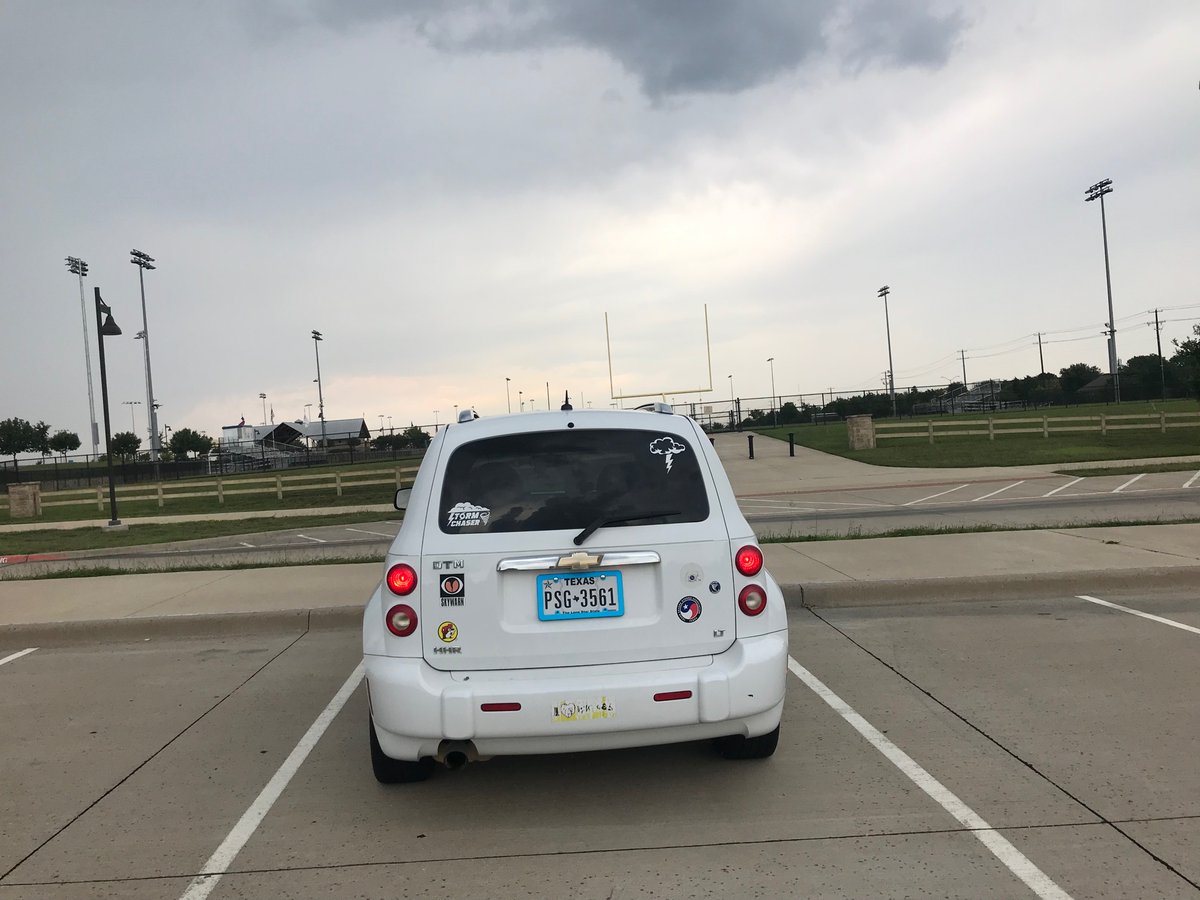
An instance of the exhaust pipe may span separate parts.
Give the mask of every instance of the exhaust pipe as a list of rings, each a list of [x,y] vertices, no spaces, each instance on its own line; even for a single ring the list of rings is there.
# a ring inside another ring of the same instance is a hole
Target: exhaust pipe
[[[434,758],[451,770],[460,769],[469,762],[479,761],[480,757],[472,741],[442,741]]]

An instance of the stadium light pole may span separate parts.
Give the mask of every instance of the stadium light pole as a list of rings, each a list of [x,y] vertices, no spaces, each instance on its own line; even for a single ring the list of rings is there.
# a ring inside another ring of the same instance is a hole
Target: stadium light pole
[[[1114,319],[1108,246],[1107,241],[1106,218],[1103,197],[1113,191],[1111,179],[1105,179],[1085,189],[1085,203],[1099,198],[1102,216],[1102,231],[1109,319],[1108,324],[1108,349],[1110,373],[1112,380],[1114,402],[1120,404],[1120,392],[1115,323]]]
[[[511,413],[511,393],[510,388],[511,378],[507,377],[505,378],[506,384],[506,394],[507,410],[510,415]]]
[[[767,360],[770,366],[772,398],[772,406],[774,427],[778,427],[778,419],[777,398],[775,394],[775,384],[773,368],[774,356]]]
[[[88,318],[84,290],[83,280],[88,273],[88,264],[80,258],[69,256],[65,258],[69,272],[77,275],[79,280],[81,309],[87,378],[89,408],[93,458],[99,456],[99,432],[95,409],[92,373],[90,359],[89,335],[87,326]]]
[[[888,382],[893,418],[897,415],[894,378],[894,373],[890,335],[890,321],[887,298],[890,292],[890,286],[885,285],[877,291],[877,296],[883,299],[885,308],[885,324],[887,336],[888,355],[889,361]]]
[[[314,342],[314,348],[315,354],[319,402],[318,406],[319,410],[319,418],[321,423],[322,449],[326,449],[327,440],[323,401],[323,394],[319,358],[319,344],[323,339],[322,333],[316,330],[312,330],[311,335]]]
[[[159,469],[160,445],[159,432],[157,424],[157,404],[154,398],[151,363],[150,346],[144,285],[144,271],[155,269],[154,259],[144,252],[134,249],[130,251],[130,262],[139,268],[139,282],[143,323],[142,333],[148,414],[148,427],[150,439],[150,455],[155,468],[155,480],[161,480]]]
[[[119,336],[122,332],[113,319],[110,307],[101,300],[100,288],[96,287],[94,291],[96,322],[98,338],[102,401],[105,435],[105,445],[111,516],[108,528],[116,528],[122,526],[118,516],[112,458],[110,415],[108,398],[104,341],[104,336]]]
[[[265,392],[260,392],[259,397],[262,401],[263,411],[263,423],[264,427],[267,423],[266,402],[266,396]]]
[[[136,435],[135,406],[137,405],[141,405],[141,401],[135,400],[130,401],[122,401],[122,405],[129,405],[131,413],[131,432]]]

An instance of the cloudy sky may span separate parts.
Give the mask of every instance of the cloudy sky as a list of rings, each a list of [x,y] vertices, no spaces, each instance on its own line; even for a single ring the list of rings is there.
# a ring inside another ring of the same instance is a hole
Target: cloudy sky
[[[1086,186],[1112,177],[1107,209],[1120,357],[1155,352],[1151,309],[1164,309],[1164,342],[1187,335],[1199,316],[1200,6],[1193,0],[930,0],[534,0],[439,2],[364,0],[89,2],[8,0],[0,8],[0,260],[0,418],[18,416],[78,432],[89,450],[86,365],[78,283],[62,262],[70,254],[88,261],[87,298],[98,285],[125,334],[107,342],[114,427],[146,429],[138,275],[127,254],[136,247],[158,260],[145,282],[159,423],[216,432],[226,423],[263,420],[262,392],[277,421],[317,416],[312,328],[324,332],[320,362],[328,418],[364,415],[370,425],[444,422],[457,404],[496,414],[522,399],[543,410],[548,392],[603,407],[611,403],[604,320],[608,314],[615,392],[631,394],[710,387],[703,313],[709,313],[713,393],[676,399],[756,397],[778,394],[879,388],[888,365],[881,286],[887,283],[897,386],[961,379],[963,348],[969,380],[1037,373],[1040,331],[1048,371],[1082,360],[1107,368],[1103,323],[1107,317],[1099,204],[1083,202]],[[92,363],[99,396],[94,321],[89,321]]]

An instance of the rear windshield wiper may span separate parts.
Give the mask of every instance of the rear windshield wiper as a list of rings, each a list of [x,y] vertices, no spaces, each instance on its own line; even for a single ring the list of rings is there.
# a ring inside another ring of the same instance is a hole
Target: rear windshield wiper
[[[580,545],[600,528],[644,519],[661,517],[679,514],[680,510],[667,510],[641,513],[609,518],[607,513],[587,525],[573,540],[574,545]]]

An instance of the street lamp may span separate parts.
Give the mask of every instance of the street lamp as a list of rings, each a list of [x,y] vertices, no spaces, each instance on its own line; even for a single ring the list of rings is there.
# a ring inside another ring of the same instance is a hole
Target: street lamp
[[[129,405],[131,413],[131,432],[136,435],[136,429],[135,412],[134,407],[137,405],[141,405],[141,401],[135,400],[131,401],[122,401],[122,405]]]
[[[1120,393],[1116,336],[1113,308],[1105,210],[1103,197],[1113,191],[1111,179],[1106,179],[1089,187],[1085,192],[1085,202],[1100,199],[1102,218],[1102,228],[1109,320],[1108,325],[1108,348],[1110,373],[1112,380],[1114,402],[1120,404]]]
[[[506,394],[507,410],[510,415],[511,413],[511,403],[510,386],[511,378],[507,377],[505,378],[506,384]]]
[[[116,528],[122,526],[118,516],[112,459],[110,417],[107,387],[104,336],[119,336],[122,332],[113,319],[110,308],[101,299],[100,289],[96,286],[94,293],[98,340],[106,455],[111,517],[107,527]]]
[[[774,358],[772,357],[767,360],[770,366],[771,376],[772,402],[774,427],[778,427],[778,421],[777,398],[775,395],[775,385],[773,369],[773,364]]]
[[[889,390],[891,398],[892,416],[896,417],[897,413],[895,392],[894,373],[890,335],[890,321],[887,299],[890,292],[889,286],[885,285],[877,291],[877,296],[884,300],[885,310],[885,324],[887,332],[889,367],[887,378]]]
[[[316,365],[319,402],[319,417],[321,424],[322,448],[326,449],[326,426],[323,403],[323,395],[319,359],[319,344],[323,339],[322,333],[316,330],[312,330],[311,335],[314,342],[314,348],[316,360]]]
[[[80,258],[69,256],[65,258],[69,272],[78,275],[80,291],[81,311],[83,330],[88,391],[90,420],[93,456],[98,457],[99,434],[95,411],[87,318],[83,280],[88,273],[88,264]]]
[[[152,383],[151,360],[144,285],[144,270],[155,270],[154,259],[144,252],[135,249],[130,251],[131,257],[130,262],[139,267],[139,281],[143,322],[142,332],[148,413],[148,428],[150,435],[150,455],[155,467],[155,481],[160,480],[159,467],[159,455],[160,447],[157,423],[156,405]]]

